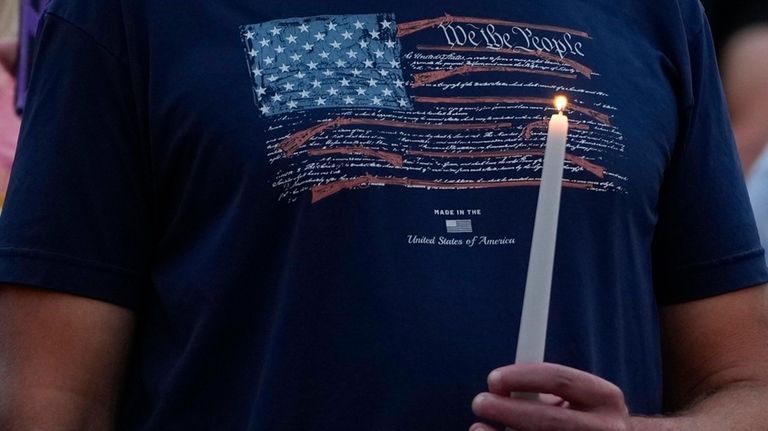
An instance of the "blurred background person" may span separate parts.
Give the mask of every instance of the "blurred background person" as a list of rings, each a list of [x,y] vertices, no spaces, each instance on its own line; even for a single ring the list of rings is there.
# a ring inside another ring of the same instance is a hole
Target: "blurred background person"
[[[711,24],[720,63],[720,69],[728,102],[737,145],[745,175],[749,176],[757,160],[763,152],[768,139],[768,116],[764,107],[768,96],[768,3],[764,0],[703,0]]]
[[[737,146],[745,175],[763,247],[768,249],[768,149],[768,111],[765,106],[768,101],[768,3],[764,0],[703,0],[709,16],[718,53],[723,81]]]
[[[14,75],[17,68],[18,37],[19,27],[19,4],[17,0],[0,0],[0,206],[5,198],[10,170],[15,150],[20,125],[20,121],[14,109],[14,94],[15,82]]]
[[[768,18],[761,22],[749,25],[738,30],[726,41],[722,51],[722,58],[721,68],[724,80],[724,86],[728,100],[736,139],[745,174],[749,177],[755,171],[757,162],[765,152],[765,148],[768,141],[768,115],[765,106],[768,101]],[[768,11],[768,3],[762,3],[764,9]]]
[[[15,67],[17,48],[17,40],[19,16],[19,4],[17,0],[0,0],[0,67],[7,71]]]

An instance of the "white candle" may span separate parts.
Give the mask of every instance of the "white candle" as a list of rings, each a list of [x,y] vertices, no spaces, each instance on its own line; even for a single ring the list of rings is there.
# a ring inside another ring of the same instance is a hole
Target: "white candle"
[[[565,152],[568,129],[568,118],[562,112],[567,104],[567,99],[563,96],[558,96],[554,102],[559,112],[551,117],[549,124],[536,212],[532,240],[517,347],[515,363],[543,362],[545,350],[551,286],[553,270]]]

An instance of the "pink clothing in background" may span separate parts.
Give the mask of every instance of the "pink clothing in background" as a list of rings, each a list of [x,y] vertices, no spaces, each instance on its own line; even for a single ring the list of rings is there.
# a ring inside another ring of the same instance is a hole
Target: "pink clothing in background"
[[[15,152],[20,126],[20,120],[14,109],[14,96],[15,80],[4,69],[0,68],[0,206],[5,199],[10,172]]]

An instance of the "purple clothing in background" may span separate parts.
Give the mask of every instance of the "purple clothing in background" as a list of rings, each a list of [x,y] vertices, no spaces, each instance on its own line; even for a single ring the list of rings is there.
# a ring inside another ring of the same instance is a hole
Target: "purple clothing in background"
[[[30,75],[32,61],[34,50],[34,44],[39,18],[51,0],[21,0],[21,17],[19,39],[19,52],[16,97],[16,106],[17,112],[21,113],[24,107]]]

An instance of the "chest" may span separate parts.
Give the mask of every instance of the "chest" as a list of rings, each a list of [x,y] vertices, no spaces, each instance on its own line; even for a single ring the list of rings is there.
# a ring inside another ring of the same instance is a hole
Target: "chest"
[[[536,7],[504,8],[494,2],[470,4],[375,5],[357,2],[314,3],[305,7],[290,1],[278,9],[239,7],[213,9],[202,6],[173,29],[155,30],[163,39],[150,52],[148,65],[149,121],[157,184],[165,197],[179,196],[180,188],[216,189],[221,197],[248,190],[255,205],[325,204],[345,195],[362,203],[392,193],[400,199],[410,192],[433,192],[460,201],[479,193],[513,199],[521,189],[535,188],[540,177],[549,116],[555,113],[551,100],[558,94],[569,97],[569,127],[563,186],[598,203],[612,205],[619,215],[653,209],[678,131],[673,69],[663,50],[642,36],[625,30],[616,16],[591,20],[574,11],[557,12]]]

